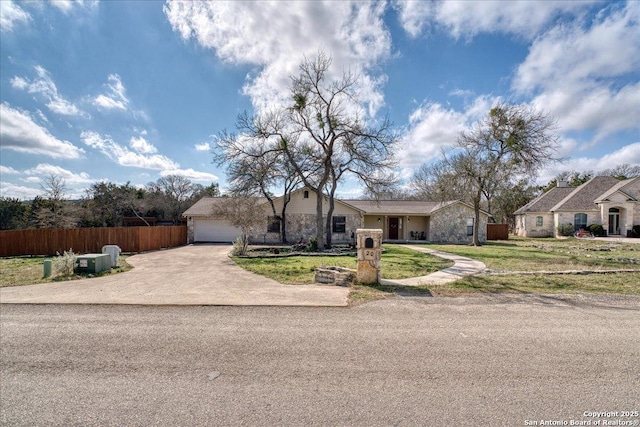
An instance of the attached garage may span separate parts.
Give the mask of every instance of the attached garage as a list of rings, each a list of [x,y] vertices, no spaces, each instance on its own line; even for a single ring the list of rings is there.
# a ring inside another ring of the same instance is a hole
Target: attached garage
[[[240,229],[232,226],[226,220],[214,219],[204,219],[194,218],[193,228],[194,226],[194,242],[216,242],[233,243],[241,233]]]

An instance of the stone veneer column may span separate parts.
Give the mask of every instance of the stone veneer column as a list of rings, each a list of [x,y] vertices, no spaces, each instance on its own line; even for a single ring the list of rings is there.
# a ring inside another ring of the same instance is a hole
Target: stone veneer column
[[[382,229],[359,229],[356,231],[357,243],[357,281],[361,283],[370,284],[378,283],[380,278],[381,251],[382,237]]]

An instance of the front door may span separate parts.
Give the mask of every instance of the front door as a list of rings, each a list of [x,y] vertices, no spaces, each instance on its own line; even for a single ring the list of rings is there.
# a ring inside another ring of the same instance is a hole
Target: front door
[[[610,213],[609,216],[609,227],[608,234],[611,235],[615,235],[619,234],[619,222],[620,214],[618,213]]]
[[[399,218],[395,217],[390,217],[389,219],[389,223],[388,238],[391,240],[397,240],[398,238],[398,234]]]

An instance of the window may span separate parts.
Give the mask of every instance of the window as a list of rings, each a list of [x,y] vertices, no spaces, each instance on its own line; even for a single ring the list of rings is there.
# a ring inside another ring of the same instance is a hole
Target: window
[[[278,216],[269,216],[268,219],[268,227],[267,232],[280,233],[281,222],[281,218]]]
[[[333,228],[333,233],[345,233],[346,231],[346,217],[344,216],[334,216],[333,218],[332,216]]]
[[[587,225],[587,214],[583,213],[578,213],[574,215],[574,219],[575,229],[577,231],[581,229],[586,229]]]
[[[473,236],[474,230],[474,218],[468,218],[467,221],[467,236]]]
[[[543,226],[543,217],[541,216],[537,216],[536,219],[536,226],[539,227]]]
[[[306,189],[303,193],[303,198],[308,199],[309,197],[309,191],[307,190]]]

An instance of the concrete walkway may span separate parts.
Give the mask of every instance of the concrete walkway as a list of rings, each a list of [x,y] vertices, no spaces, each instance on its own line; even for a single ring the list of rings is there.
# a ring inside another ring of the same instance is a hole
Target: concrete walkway
[[[412,245],[402,245],[400,246],[446,259],[454,262],[454,266],[424,276],[405,279],[392,280],[382,279],[380,283],[386,285],[407,286],[434,285],[450,283],[460,279],[465,276],[473,275],[482,273],[487,269],[484,263],[468,258],[426,248],[422,246]]]
[[[278,306],[346,306],[350,288],[324,285],[285,285],[245,270],[236,265],[227,255],[232,247],[225,245],[191,245],[178,248],[135,255],[126,260],[136,268],[127,272],[110,276],[89,279],[0,288],[0,303],[71,304],[128,304],[151,305],[221,305]]]

